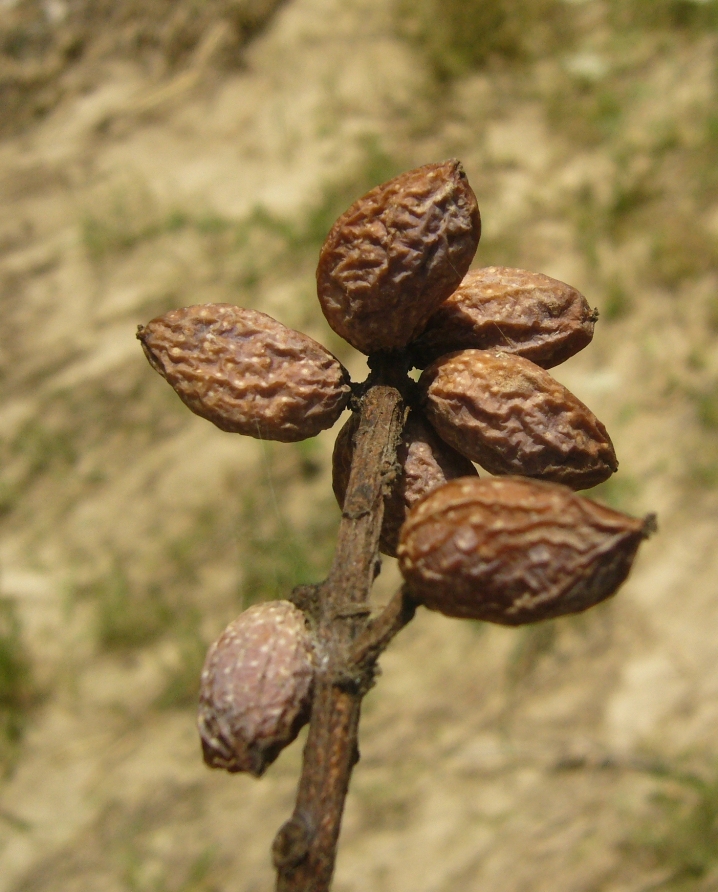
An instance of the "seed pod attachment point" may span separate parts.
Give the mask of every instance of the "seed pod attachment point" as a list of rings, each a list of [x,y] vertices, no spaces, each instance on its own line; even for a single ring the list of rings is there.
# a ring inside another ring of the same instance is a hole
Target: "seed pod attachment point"
[[[587,407],[547,372],[527,359],[497,351],[465,350],[439,358],[423,371],[419,384],[424,400],[424,411],[437,433],[452,447],[493,474],[511,474],[537,478],[563,484],[577,490],[589,488],[606,480],[619,466],[606,428]]]
[[[399,566],[413,596],[425,606],[449,616],[484,620],[505,625],[518,625],[582,611],[613,595],[629,572],[641,541],[655,530],[655,518],[636,519],[579,496],[566,487],[518,477],[460,479],[448,482],[431,493],[413,507],[402,530],[398,551]]]
[[[318,297],[329,325],[342,337],[365,354],[403,348],[421,331],[436,308],[455,290],[468,269],[479,242],[481,227],[478,206],[461,164],[452,160],[442,163],[429,164],[403,174],[377,187],[353,204],[334,224],[321,250],[317,274]]]
[[[201,678],[198,723],[204,758],[208,766],[225,769],[230,772],[247,772],[259,777],[276,758],[281,750],[294,740],[309,716],[315,664],[315,648],[303,613],[289,601],[273,601],[252,606],[229,625],[208,651]]]
[[[188,407],[223,430],[260,438],[290,442],[306,439],[333,425],[347,404],[350,396],[349,374],[333,355],[310,337],[288,328],[267,314],[226,304],[205,304],[174,310],[139,328],[137,335],[150,363],[170,384]]]

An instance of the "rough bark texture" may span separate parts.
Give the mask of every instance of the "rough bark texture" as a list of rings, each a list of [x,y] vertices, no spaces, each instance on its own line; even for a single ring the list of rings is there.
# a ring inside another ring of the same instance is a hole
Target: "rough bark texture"
[[[469,271],[458,288],[434,313],[421,336],[412,346],[412,357],[421,369],[440,356],[463,349],[497,349],[524,357],[544,368],[556,366],[588,345],[592,339],[597,313],[577,290],[548,276],[523,270],[500,267],[488,267]]]
[[[440,358],[423,372],[419,384],[424,396],[424,411],[441,438],[455,449],[493,474],[514,474],[561,483],[577,490],[592,487],[606,480],[619,466],[606,428],[587,407],[547,372],[524,358],[500,352],[476,350],[466,350]]]
[[[174,310],[138,328],[138,335],[150,363],[170,384],[188,407],[223,430],[260,438],[290,442],[313,437],[336,422],[350,398],[349,376],[339,361],[321,345],[308,336],[288,328],[267,314],[227,304],[205,304]]]
[[[438,164],[430,164],[405,173],[375,188],[349,208],[335,223],[322,247],[317,273],[318,296],[327,321],[339,335],[365,354],[403,348],[420,332],[433,312],[459,285],[473,258],[479,241],[481,225],[477,202],[460,162],[453,160]]]
[[[581,497],[564,487],[521,478],[477,479],[453,480],[430,494],[412,510],[403,529],[399,549],[400,568],[413,596],[426,606],[450,616],[486,620],[507,625],[518,625],[585,610],[613,594],[628,574],[640,542],[654,529],[654,519],[635,519]]]

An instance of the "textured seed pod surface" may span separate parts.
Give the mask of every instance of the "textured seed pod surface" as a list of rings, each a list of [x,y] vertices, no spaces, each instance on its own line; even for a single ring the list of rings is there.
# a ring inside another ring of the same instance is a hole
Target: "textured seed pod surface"
[[[198,724],[205,762],[210,766],[234,772],[245,771],[259,777],[285,746],[293,741],[309,715],[315,659],[313,644],[302,612],[288,601],[273,601],[252,606],[231,623],[211,647],[206,658],[201,678]]]
[[[589,488],[606,480],[616,469],[618,464],[612,444],[604,426],[587,407],[547,372],[525,358],[496,351],[465,350],[440,358],[423,371],[419,384],[425,400],[424,410],[429,420],[442,438],[455,449],[494,474],[513,474],[544,479],[579,489]]]
[[[561,363],[591,343],[597,314],[577,290],[546,275],[502,267],[489,267],[469,271],[458,288],[434,313],[421,336],[411,347],[419,367],[423,367],[440,356],[463,349],[497,349],[522,356],[544,368],[550,368]]]
[[[476,470],[470,461],[443,442],[434,432],[419,412],[413,411],[407,420],[397,451],[397,463],[400,469],[389,496],[385,500],[380,543],[380,551],[395,558],[401,527],[411,506],[430,491],[448,480],[458,477],[477,476]],[[349,479],[353,450],[353,438],[357,428],[357,416],[353,415],[342,428],[336,440],[333,456],[333,489],[339,505],[343,506]]]
[[[334,424],[348,402],[350,391],[348,374],[336,358],[314,340],[283,325],[267,314],[226,304],[207,304],[173,310],[138,329],[138,335],[150,363],[171,385],[189,408],[223,430],[261,438],[290,442],[312,437]]]
[[[484,620],[507,625],[517,625],[582,611],[612,595],[628,574],[640,543],[654,528],[654,518],[640,520],[619,513],[580,496],[565,487],[517,477],[454,480],[433,491],[412,509],[402,530],[398,552],[400,569],[413,595],[427,607],[450,616]]]
[[[475,196],[458,160],[424,166],[403,174],[372,190],[348,209],[335,223],[322,247],[317,273],[318,295],[324,313],[331,327],[342,337],[364,353],[402,348],[420,332],[433,312],[459,285],[474,256],[480,236],[480,216]]]

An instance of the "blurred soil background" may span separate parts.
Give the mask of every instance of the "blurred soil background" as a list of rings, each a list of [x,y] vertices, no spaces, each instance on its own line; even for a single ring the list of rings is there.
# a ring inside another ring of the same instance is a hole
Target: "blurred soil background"
[[[302,741],[289,748],[261,781],[208,771],[201,762],[194,720],[198,675],[207,645],[242,608],[326,573],[339,514],[330,492],[331,431],[299,445],[265,444],[220,432],[185,408],[146,362],[134,337],[136,326],[173,307],[220,300],[260,309],[324,342],[361,379],[365,362],[329,330],[315,302],[314,271],[318,250],[334,218],[368,188],[409,167],[449,157],[462,158],[481,206],[485,232],[475,262],[539,270],[577,286],[601,312],[593,345],[554,372],[607,423],[622,469],[594,495],[629,513],[659,512],[660,533],[644,545],[630,580],[614,600],[578,617],[512,630],[420,613],[382,658],[383,675],[366,701],[359,762],[348,802],[335,884],[336,892],[633,892],[718,889],[718,2],[713,0],[208,0],[0,0],[0,863],[0,892],[263,892],[274,887],[268,852],[274,833],[291,811]],[[395,566],[386,560],[376,597],[385,600],[398,582]]]

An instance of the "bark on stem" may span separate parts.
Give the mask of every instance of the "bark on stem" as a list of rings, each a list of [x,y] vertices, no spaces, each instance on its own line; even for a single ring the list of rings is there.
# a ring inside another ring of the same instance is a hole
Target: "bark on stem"
[[[396,473],[396,452],[406,413],[400,389],[404,390],[405,372],[395,358],[386,357],[376,362],[376,380],[360,400],[360,421],[355,442],[354,457],[339,529],[337,547],[329,577],[318,587],[312,599],[322,660],[315,682],[315,692],[303,766],[294,813],[278,832],[273,845],[274,864],[277,869],[277,892],[328,892],[331,883],[343,809],[352,769],[358,758],[357,738],[361,701],[372,682],[375,662],[380,649],[369,649],[359,661],[354,660],[353,644],[368,629],[368,596],[378,569],[378,547],[383,514],[383,497]]]

